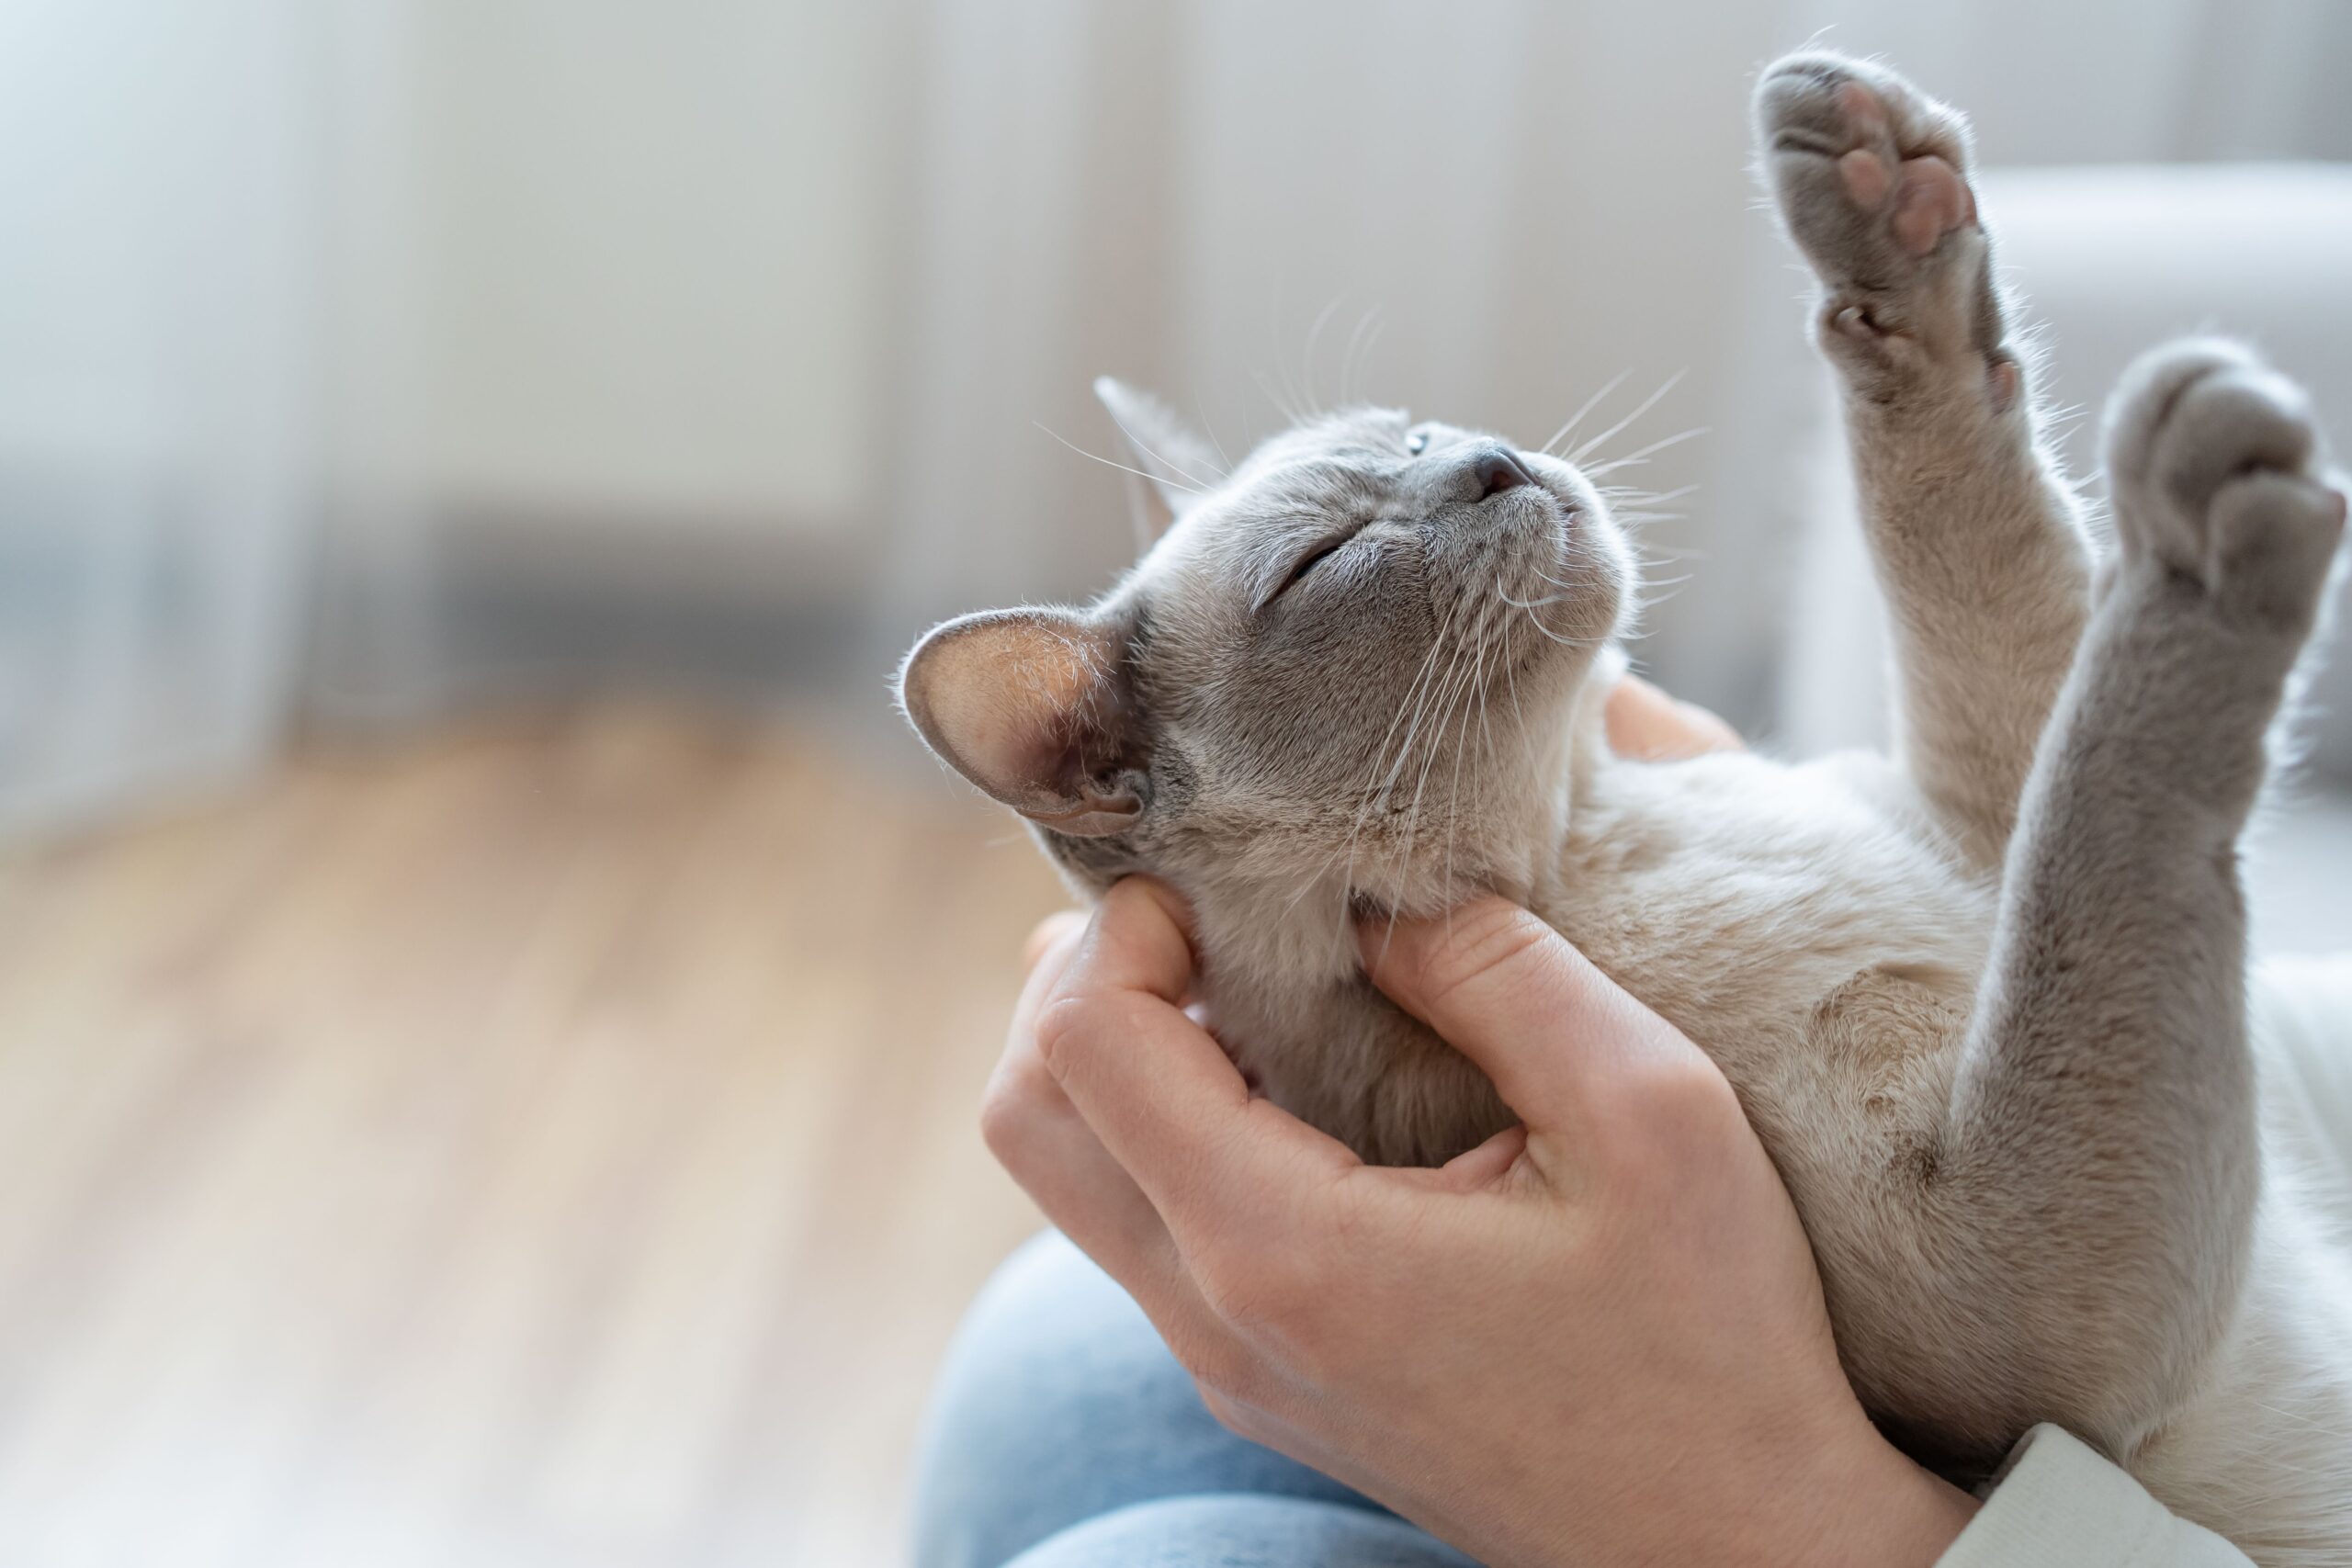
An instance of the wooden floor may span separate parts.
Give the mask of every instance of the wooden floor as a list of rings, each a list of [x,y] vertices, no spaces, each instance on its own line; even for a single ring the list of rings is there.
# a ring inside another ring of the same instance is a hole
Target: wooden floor
[[[890,784],[775,730],[629,710],[462,733],[360,760],[308,756],[227,805],[0,863],[0,1562],[13,1565],[747,1564],[852,1568],[896,1562],[903,1470],[930,1369],[970,1291],[1036,1218],[978,1146],[973,1111],[1014,991],[1019,939],[1058,889],[1006,820],[921,779]]]

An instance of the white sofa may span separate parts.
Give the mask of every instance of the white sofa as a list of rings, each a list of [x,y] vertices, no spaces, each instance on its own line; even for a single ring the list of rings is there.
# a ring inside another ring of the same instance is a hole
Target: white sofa
[[[2311,389],[2340,459],[2352,459],[2352,164],[2283,164],[2071,168],[1997,172],[1983,180],[1981,206],[1994,232],[1996,258],[2027,299],[2027,320],[2047,330],[2052,355],[2044,382],[2057,405],[2075,411],[2059,437],[2071,473],[2093,474],[2104,395],[2121,367],[2143,348],[2181,332],[2219,331],[2247,338]],[[1883,739],[1887,711],[1883,615],[1854,519],[1839,428],[1825,381],[1806,441],[1804,527],[1795,565],[1778,727],[1781,745],[1799,755]],[[2352,658],[2325,648],[2305,724],[2309,760],[2256,836],[2249,871],[2256,944],[2268,952],[2352,948]],[[2352,616],[2352,573],[2338,580],[2335,643],[2344,643]]]

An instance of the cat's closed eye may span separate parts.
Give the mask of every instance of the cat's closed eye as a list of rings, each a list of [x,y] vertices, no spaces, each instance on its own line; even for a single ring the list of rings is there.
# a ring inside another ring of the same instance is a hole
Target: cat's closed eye
[[[1300,581],[1319,564],[1334,554],[1352,539],[1354,535],[1351,533],[1331,539],[1319,546],[1298,562],[1269,598],[1268,603],[1279,598]]]

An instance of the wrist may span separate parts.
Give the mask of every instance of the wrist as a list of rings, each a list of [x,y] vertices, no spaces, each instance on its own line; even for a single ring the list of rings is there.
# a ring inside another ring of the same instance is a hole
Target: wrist
[[[1808,1561],[1865,1568],[1932,1568],[1957,1539],[1981,1506],[1977,1499],[1916,1463],[1887,1441],[1857,1410],[1861,1430],[1840,1446],[1815,1485],[1816,1549]]]

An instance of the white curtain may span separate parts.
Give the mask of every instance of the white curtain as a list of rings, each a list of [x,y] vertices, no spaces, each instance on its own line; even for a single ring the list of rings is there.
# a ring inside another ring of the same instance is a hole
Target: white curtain
[[[1879,50],[1976,112],[1995,162],[2352,155],[2352,103],[2331,76],[2352,53],[2352,9],[2328,0],[1611,5],[1490,0],[1438,7],[1386,0],[0,0],[0,822],[50,819],[266,756],[297,703],[346,717],[431,713],[480,685],[469,649],[528,617],[472,583],[493,536],[496,570],[552,604],[617,561],[571,629],[593,635],[637,596],[691,624],[724,599],[748,635],[847,646],[855,704],[878,712],[875,678],[929,617],[990,603],[1091,593],[1129,557],[1124,476],[1065,446],[1120,457],[1087,388],[1104,370],[1157,389],[1236,454],[1293,402],[1371,396],[1540,440],[1604,382],[1624,378],[1584,427],[1596,434],[1681,377],[1604,455],[1711,426],[1623,475],[1662,491],[1699,485],[1649,536],[1668,589],[1645,651],[1690,694],[1752,717],[1767,691],[1789,521],[1775,509],[1799,351],[1795,278],[1757,205],[1747,165],[1746,91],[1758,63],[1816,31],[1847,49]]]
[[[312,350],[320,279],[314,43],[304,0],[234,0],[187,8],[133,0],[11,0],[0,8],[0,828],[74,819],[106,807],[232,776],[271,747],[285,720],[319,446]]]

